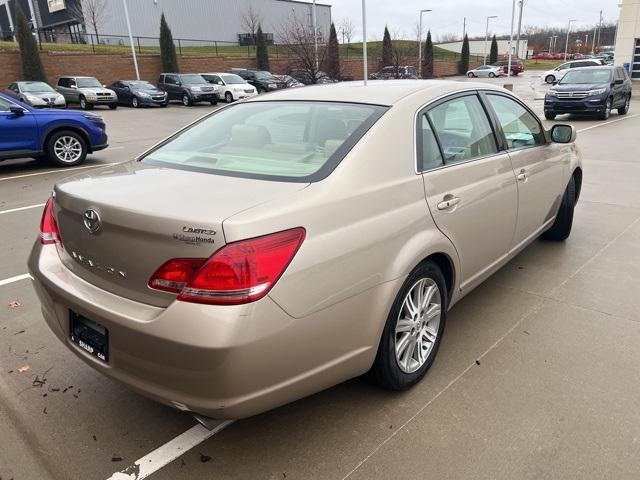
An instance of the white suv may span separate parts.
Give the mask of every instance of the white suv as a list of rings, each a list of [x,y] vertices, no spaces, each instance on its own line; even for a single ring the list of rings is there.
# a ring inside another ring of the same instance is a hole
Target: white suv
[[[206,80],[217,87],[216,91],[220,99],[224,99],[228,104],[236,100],[251,97],[258,94],[257,89],[241,77],[235,74],[227,73],[201,73],[200,75]]]
[[[544,72],[542,76],[543,81],[549,84],[551,84],[557,81],[560,81],[569,70],[571,68],[585,67],[594,66],[601,66],[602,62],[598,60],[594,59],[587,59],[583,60],[577,60],[566,62],[560,65],[554,69]]]

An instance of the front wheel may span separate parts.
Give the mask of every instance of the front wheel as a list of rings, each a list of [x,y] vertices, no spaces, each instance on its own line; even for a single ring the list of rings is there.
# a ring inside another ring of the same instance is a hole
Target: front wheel
[[[193,105],[193,101],[192,101],[190,96],[189,95],[185,93],[182,97],[182,102],[184,106],[191,106]]]
[[[114,110],[116,110],[118,107],[117,103],[111,103],[113,104],[109,104],[109,109]]]
[[[630,95],[626,98],[624,106],[620,108],[618,108],[618,114],[620,115],[624,115],[628,113],[630,106],[630,101],[631,97]]]
[[[131,104],[133,108],[139,108],[140,104],[138,99],[135,95],[132,99]]]
[[[446,318],[447,296],[445,279],[440,269],[434,262],[427,260],[414,269],[405,281],[394,302],[386,322],[375,361],[371,371],[376,383],[383,387],[394,390],[404,390],[414,385],[422,379],[434,361],[444,332]]]
[[[567,239],[571,233],[576,197],[576,188],[574,178],[572,177],[569,182],[563,196],[562,202],[555,220],[551,228],[542,235],[544,239],[555,241],[563,241]]]
[[[46,151],[48,159],[58,166],[67,167],[78,165],[84,161],[88,152],[86,142],[82,136],[76,132],[64,130],[53,134],[48,141]]]
[[[606,102],[604,111],[600,114],[599,118],[602,120],[606,120],[610,118],[613,103],[611,98],[608,98]]]
[[[213,106],[217,105],[218,101],[216,98],[215,100],[211,100],[210,103]]]
[[[554,120],[556,118],[556,114],[544,112],[546,113],[544,115],[547,120]]]
[[[91,110],[93,107],[93,105],[87,102],[86,98],[83,96],[81,96],[80,99],[80,106],[82,110]]]
[[[553,75],[547,75],[545,79],[545,82],[548,84],[550,84],[554,82],[555,80],[555,76]]]
[[[229,103],[233,102],[233,96],[231,92],[226,92],[225,95],[225,100],[228,104]]]

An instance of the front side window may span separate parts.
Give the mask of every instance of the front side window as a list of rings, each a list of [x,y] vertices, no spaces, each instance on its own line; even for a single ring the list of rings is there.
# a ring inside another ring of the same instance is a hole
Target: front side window
[[[487,97],[497,116],[506,138],[509,150],[514,149],[542,144],[544,143],[544,134],[540,125],[536,118],[527,110],[517,102],[502,95],[488,94]]]
[[[283,181],[313,181],[323,178],[330,173],[350,149],[388,108],[374,105],[303,101],[266,101],[236,105],[212,114],[176,136],[143,158],[143,162],[165,167],[241,177],[269,179]]]
[[[484,109],[476,95],[468,95],[445,102],[431,109],[428,113],[443,151],[445,164],[457,163],[484,156],[498,153],[495,137]]]

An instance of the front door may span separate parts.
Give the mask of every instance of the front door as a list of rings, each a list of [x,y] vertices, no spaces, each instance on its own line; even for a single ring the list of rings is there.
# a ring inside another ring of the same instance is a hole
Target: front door
[[[457,250],[461,266],[460,283],[462,291],[478,285],[508,253],[516,223],[517,205],[517,188],[509,155],[499,151],[496,137],[486,112],[476,92],[457,96],[443,101],[421,113],[418,129],[418,151],[420,156],[427,202],[436,225],[451,241]]]
[[[546,142],[543,128],[538,118],[523,105],[512,97],[495,92],[486,92],[486,100],[496,114],[497,120],[502,128],[518,185],[518,217],[511,248],[518,248],[533,237],[541,234],[541,229],[553,219],[558,209],[564,189],[561,184],[564,174],[565,165],[558,149],[558,145]]]
[[[26,110],[23,114],[17,114],[10,111],[11,106],[18,106],[4,98],[0,97],[0,157],[18,154],[24,152],[25,154],[36,151],[40,149],[38,142],[37,125],[32,113]]]

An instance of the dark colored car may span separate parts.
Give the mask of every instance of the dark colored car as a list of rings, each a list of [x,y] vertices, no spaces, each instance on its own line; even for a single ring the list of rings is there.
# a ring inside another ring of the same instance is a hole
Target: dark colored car
[[[512,75],[516,76],[524,71],[524,64],[522,60],[516,59],[512,59],[511,64],[511,71]],[[503,60],[495,62],[491,65],[494,66],[502,67],[503,72],[507,75],[508,65],[508,60]]]
[[[165,108],[169,102],[167,93],[159,89],[150,83],[145,81],[131,80],[118,80],[108,87],[116,93],[119,104],[131,106],[135,108],[146,106],[157,105]]]
[[[58,166],[69,167],[82,163],[88,154],[106,148],[108,144],[105,124],[102,117],[92,113],[79,111],[48,109],[36,109],[0,93],[0,161],[14,158],[31,157],[38,159],[48,159]]]
[[[306,69],[293,69],[287,74],[302,83],[306,85],[317,84],[324,84],[335,83],[335,80],[332,80],[325,72],[321,71],[314,72],[316,80],[314,83],[313,78],[314,74],[310,71]]]
[[[191,106],[199,102],[209,102],[213,105],[217,104],[218,98],[215,87],[205,80],[201,75],[195,74],[162,73],[159,78],[158,85],[159,89],[166,92],[168,96],[167,101],[176,100],[180,100],[184,106]]]
[[[383,80],[392,79],[416,79],[418,78],[415,66],[385,66],[377,72],[372,73],[369,77],[371,79],[379,79]]]
[[[620,115],[626,114],[629,109],[632,92],[632,83],[627,73],[622,67],[601,66],[599,67],[585,67],[572,69],[565,75],[561,81],[551,88],[545,97],[544,111],[546,119],[553,120],[559,114],[571,113],[584,114],[596,114],[601,119],[608,119],[612,109],[616,109]]]
[[[238,75],[250,84],[255,87],[258,93],[265,93],[276,90],[287,88],[287,86],[285,82],[275,77],[274,75],[267,71],[248,69],[235,68],[228,72]]]

